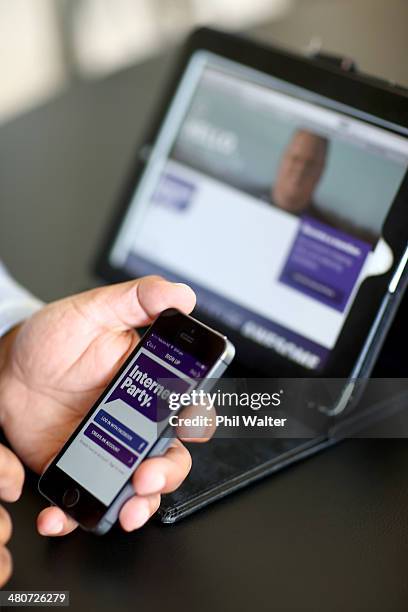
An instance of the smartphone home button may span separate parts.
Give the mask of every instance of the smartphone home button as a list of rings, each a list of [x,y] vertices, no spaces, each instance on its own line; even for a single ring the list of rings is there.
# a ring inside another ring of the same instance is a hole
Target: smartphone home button
[[[74,506],[78,503],[80,497],[80,493],[78,489],[76,488],[71,488],[66,490],[63,496],[63,505],[68,508],[70,508]]]

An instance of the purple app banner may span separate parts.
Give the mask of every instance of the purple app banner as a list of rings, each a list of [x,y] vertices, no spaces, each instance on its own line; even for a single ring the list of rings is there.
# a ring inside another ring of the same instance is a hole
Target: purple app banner
[[[193,184],[168,173],[164,173],[161,177],[152,199],[154,203],[158,204],[179,212],[183,212],[191,205],[194,192],[195,192],[196,188]]]
[[[169,414],[168,399],[171,393],[184,393],[189,389],[190,385],[187,381],[180,379],[172,372],[143,353],[140,353],[107,400],[109,402],[119,399],[154,422],[160,422],[167,418]]]
[[[304,216],[279,280],[283,283],[343,313],[368,254],[372,250],[372,245],[314,219],[310,217]]]
[[[132,467],[137,459],[137,456],[132,453],[118,442],[93,423],[91,423],[84,432],[84,435],[128,467]]]

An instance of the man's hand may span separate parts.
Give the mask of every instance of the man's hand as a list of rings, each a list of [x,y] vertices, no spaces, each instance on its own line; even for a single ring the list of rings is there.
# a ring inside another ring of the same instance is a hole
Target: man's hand
[[[8,334],[0,379],[0,420],[6,436],[23,462],[38,473],[42,472],[90,408],[140,339],[133,328],[149,324],[160,312],[169,307],[175,307],[188,314],[195,306],[195,295],[187,286],[168,282],[158,277],[147,277],[139,280],[97,289],[55,302],[45,307],[20,327]],[[161,493],[170,492],[179,486],[189,472],[191,465],[190,454],[178,440],[171,447],[164,457],[145,460],[132,477],[136,495],[124,505],[120,514],[120,523],[125,530],[130,531],[143,525],[159,506]],[[37,522],[40,533],[47,535],[64,535],[77,525],[56,506],[41,511]]]
[[[24,471],[20,462],[14,454],[7,448],[0,444],[0,497],[3,501],[12,502],[16,501],[20,496],[24,480]],[[8,512],[0,505],[0,588],[4,585],[10,576],[12,568],[12,561],[10,553],[6,546],[12,531],[12,524]]]

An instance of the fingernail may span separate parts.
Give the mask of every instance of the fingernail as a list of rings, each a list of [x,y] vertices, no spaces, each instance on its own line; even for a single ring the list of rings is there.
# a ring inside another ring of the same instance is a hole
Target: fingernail
[[[22,491],[21,488],[14,488],[9,487],[1,489],[0,490],[0,498],[8,502],[14,502],[18,500],[20,496]]]
[[[63,527],[63,523],[60,519],[55,521],[51,522],[47,525],[47,534],[52,535],[56,535],[62,531]]]
[[[135,512],[134,521],[134,526],[137,527],[141,526],[148,521],[150,515],[149,510],[149,508],[147,502],[145,504],[141,505],[140,505],[139,509]]]
[[[211,427],[203,426],[192,426],[190,427],[182,427],[177,429],[177,432],[180,438],[185,439],[207,439],[211,435],[212,429]]]
[[[126,519],[122,524],[124,529],[129,532],[140,527],[147,522],[150,516],[149,508],[147,501],[140,499],[138,506],[132,510],[129,514]]]
[[[174,283],[175,285],[184,289],[187,289],[189,292],[194,293],[193,289],[188,285],[184,283]]]
[[[204,438],[208,436],[208,431],[209,431],[207,427],[195,426],[197,427],[192,427],[188,429],[188,433],[189,437],[194,438]]]

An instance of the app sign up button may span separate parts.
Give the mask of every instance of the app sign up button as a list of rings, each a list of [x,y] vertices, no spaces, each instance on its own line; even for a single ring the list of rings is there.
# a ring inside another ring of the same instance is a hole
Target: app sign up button
[[[132,453],[127,449],[97,426],[92,423],[85,429],[84,435],[113,456],[126,466],[132,467],[137,459],[137,456]]]

